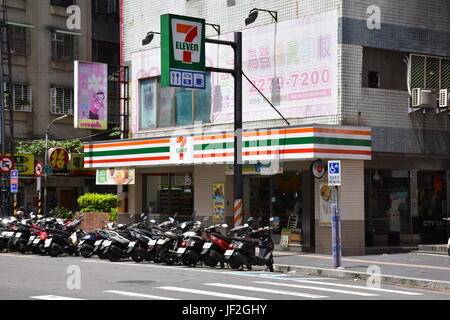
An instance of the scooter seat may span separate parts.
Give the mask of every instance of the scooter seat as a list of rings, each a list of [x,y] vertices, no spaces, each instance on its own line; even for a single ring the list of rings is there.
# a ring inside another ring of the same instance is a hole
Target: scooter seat
[[[232,241],[232,238],[225,236],[221,234],[216,233],[212,233],[212,235],[225,241],[229,243],[233,242]]]

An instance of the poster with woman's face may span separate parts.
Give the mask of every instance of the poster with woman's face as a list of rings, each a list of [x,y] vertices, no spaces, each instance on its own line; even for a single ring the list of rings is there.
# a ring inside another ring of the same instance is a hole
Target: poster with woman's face
[[[80,129],[103,130],[107,130],[107,110],[108,82],[107,65],[98,63],[90,63],[75,61],[75,119],[75,127]]]

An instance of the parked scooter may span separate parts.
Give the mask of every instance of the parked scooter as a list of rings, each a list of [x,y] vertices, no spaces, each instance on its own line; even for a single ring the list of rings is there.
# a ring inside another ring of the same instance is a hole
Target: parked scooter
[[[97,241],[99,241],[107,239],[107,237],[104,230],[97,230],[94,232],[90,232],[85,235],[81,240],[79,244],[78,252],[85,258],[89,258],[93,256],[96,252],[95,250]]]
[[[202,250],[200,254],[202,262],[207,266],[212,267],[216,267],[220,262],[221,268],[224,268],[225,261],[224,257],[224,253],[228,250],[232,242],[232,239],[223,235],[215,229],[219,227],[227,228],[229,226],[226,224],[217,224],[204,229],[205,230],[208,241],[203,244]]]
[[[176,225],[176,221],[175,221],[174,217],[169,217],[168,220],[152,227],[153,236],[151,241],[149,241],[147,251],[147,257],[148,261],[152,261],[156,263],[162,262],[161,251],[162,253],[161,246],[167,242],[168,238],[165,233],[167,232]]]
[[[233,242],[230,246],[230,249],[225,252],[225,259],[232,269],[240,269],[246,266],[248,270],[251,270],[253,265],[261,266],[266,265],[272,273],[274,271],[273,264],[273,254],[274,244],[270,234],[270,227],[251,228],[248,223],[254,224],[254,219],[250,218],[244,227],[248,227],[244,235],[250,235],[258,238],[258,243],[252,239],[245,236],[233,237]],[[237,231],[232,228],[231,232]]]
[[[85,215],[81,215],[80,219],[70,222],[65,223],[64,228],[60,229],[52,229],[50,235],[45,242],[45,247],[51,257],[56,257],[61,254],[79,255],[78,248],[78,244],[81,239],[85,236],[85,232],[84,232],[78,228],[82,221],[81,218]]]
[[[190,230],[194,223],[192,221],[184,222],[180,224],[176,224],[174,218],[170,217],[170,221],[176,225],[169,230],[163,233],[156,243],[156,256],[159,257],[160,261],[166,264],[170,265],[181,262],[177,254],[177,251],[180,246],[182,242],[184,237],[184,233]]]
[[[147,228],[146,224],[148,217],[141,213],[142,222],[134,225],[130,226],[129,230],[132,241],[128,245],[126,256],[130,257],[135,262],[139,263],[145,260],[150,262],[151,258],[148,251],[149,244],[152,242],[153,232]],[[157,221],[153,220],[149,220],[153,225]]]
[[[201,262],[201,253],[203,249],[203,246],[206,240],[202,238],[202,231],[205,229],[201,227],[201,222],[197,220],[194,224],[193,228],[183,234],[184,238],[177,250],[177,256],[181,261],[183,265],[190,266],[195,266],[199,262]]]
[[[15,233],[15,229],[14,231],[15,226],[13,224],[18,220],[14,217],[9,217],[11,218],[5,218],[1,221],[0,230],[0,251],[2,251],[8,248],[11,238],[13,238]]]

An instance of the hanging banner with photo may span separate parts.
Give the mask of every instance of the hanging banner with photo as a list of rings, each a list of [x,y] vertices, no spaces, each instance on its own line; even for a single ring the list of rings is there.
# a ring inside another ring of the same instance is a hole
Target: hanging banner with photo
[[[213,206],[212,219],[217,220],[224,220],[225,210],[225,200],[224,191],[225,185],[223,184],[213,184]]]
[[[74,127],[79,129],[102,130],[106,130],[108,126],[107,120],[108,108],[107,104],[108,92],[108,64],[86,62],[74,61],[74,104],[75,108],[74,113]]]
[[[98,169],[96,177],[96,185],[131,185],[135,184],[135,169],[129,168],[109,168],[107,169]]]
[[[328,183],[320,183],[319,191],[320,209],[319,226],[331,226],[332,224],[331,204],[337,202],[337,197],[336,188],[328,186]]]

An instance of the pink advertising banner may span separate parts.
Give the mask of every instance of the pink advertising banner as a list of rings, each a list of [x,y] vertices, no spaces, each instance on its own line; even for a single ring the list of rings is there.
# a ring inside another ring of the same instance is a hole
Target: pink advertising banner
[[[303,17],[274,24],[270,24],[242,30],[243,38],[243,70],[253,83],[286,118],[298,118],[331,115],[337,114],[337,92],[338,16],[337,11],[329,11],[321,14]],[[234,79],[230,74],[215,73],[211,74],[211,123],[229,123],[234,121]],[[132,55],[133,72],[132,79],[133,132],[139,132],[139,80],[160,75],[160,47],[148,50],[137,52]],[[244,77],[243,82],[243,121],[251,121],[281,119],[278,115],[252,85]],[[206,66],[232,69],[234,65],[234,52],[229,46],[206,43]],[[233,41],[233,33],[222,34],[219,39]],[[217,38],[216,35],[208,38]]]
[[[107,103],[108,91],[107,64],[96,63],[75,61],[74,73],[75,75],[74,87],[75,95],[75,101],[74,124],[75,128],[95,130],[106,130],[108,126],[107,119]]]

